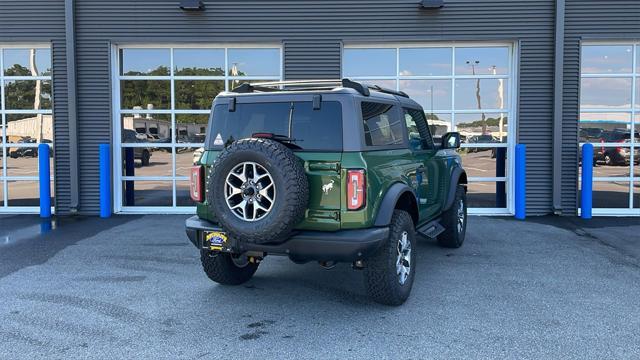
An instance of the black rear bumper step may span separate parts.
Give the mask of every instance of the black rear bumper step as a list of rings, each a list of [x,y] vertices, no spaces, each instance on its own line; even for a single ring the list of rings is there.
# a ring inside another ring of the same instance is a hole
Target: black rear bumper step
[[[389,227],[374,227],[365,229],[343,230],[334,232],[312,231],[297,231],[286,241],[280,244],[256,244],[241,242],[231,245],[239,252],[262,252],[268,254],[287,256],[296,262],[319,261],[353,262],[353,261],[365,259],[375,252],[389,236]],[[204,233],[212,231],[224,231],[220,226],[194,216],[186,220],[186,232],[191,242],[199,249],[204,249]]]

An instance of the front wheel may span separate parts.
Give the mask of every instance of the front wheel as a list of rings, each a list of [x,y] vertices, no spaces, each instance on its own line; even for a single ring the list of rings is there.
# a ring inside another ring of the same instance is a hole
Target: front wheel
[[[226,253],[219,253],[203,250],[201,252],[201,260],[204,272],[210,279],[220,284],[227,285],[239,285],[244,283],[251,279],[254,274],[257,270],[259,264],[249,262],[247,256],[236,256]]]
[[[395,306],[403,304],[410,295],[415,273],[416,253],[416,245],[414,225],[411,217],[406,211],[395,210],[392,217],[389,236],[373,256],[367,260],[364,277],[367,291],[374,301],[382,304]]]
[[[450,209],[444,212],[442,218],[442,224],[445,229],[445,231],[438,236],[438,242],[440,246],[451,248],[459,248],[464,242],[466,233],[467,215],[467,200],[465,188],[461,185],[457,185],[456,192],[453,204]]]

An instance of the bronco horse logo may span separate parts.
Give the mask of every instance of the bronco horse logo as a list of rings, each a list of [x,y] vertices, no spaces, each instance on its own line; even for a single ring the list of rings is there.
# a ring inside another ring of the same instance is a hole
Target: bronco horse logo
[[[322,190],[326,196],[327,194],[328,196],[329,191],[333,189],[334,180],[331,180],[329,183],[322,186]]]

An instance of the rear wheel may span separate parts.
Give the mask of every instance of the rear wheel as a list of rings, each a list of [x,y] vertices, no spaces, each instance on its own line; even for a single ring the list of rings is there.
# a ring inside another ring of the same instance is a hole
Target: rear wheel
[[[443,233],[438,236],[438,242],[440,246],[451,248],[459,248],[463,244],[466,234],[467,212],[467,201],[465,188],[461,185],[457,185],[456,192],[453,204],[449,210],[445,211],[442,217],[442,224],[445,229]]]
[[[388,238],[372,257],[367,260],[367,265],[365,269],[365,283],[367,291],[374,301],[387,305],[400,305],[404,303],[410,294],[414,279],[416,254],[415,250],[416,246],[414,225],[411,216],[406,211],[395,210],[393,214]]]
[[[251,279],[254,274],[257,270],[259,264],[249,262],[247,256],[236,256],[226,253],[219,253],[203,250],[201,252],[201,260],[204,272],[210,279],[220,284],[227,285],[239,285],[244,283]]]

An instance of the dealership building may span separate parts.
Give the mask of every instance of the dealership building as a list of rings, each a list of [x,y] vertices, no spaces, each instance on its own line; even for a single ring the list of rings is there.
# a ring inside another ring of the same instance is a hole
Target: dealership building
[[[469,209],[474,214],[503,215],[514,214],[515,145],[526,144],[526,211],[529,216],[552,214],[574,216],[580,213],[581,144],[594,143],[593,215],[640,216],[640,8],[638,0],[432,0],[310,0],[306,1],[182,0],[4,0],[0,2],[0,72],[1,117],[0,213],[26,213],[39,211],[38,144],[50,145],[52,205],[56,214],[98,214],[100,206],[99,144],[110,144],[114,213],[190,213],[195,211],[189,196],[189,169],[203,144],[212,99],[221,91],[229,91],[241,83],[286,80],[348,78],[405,92],[422,105],[435,136],[454,130],[462,134],[461,156],[468,173]]]

